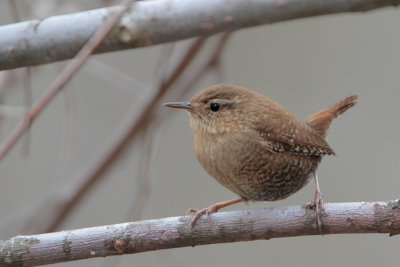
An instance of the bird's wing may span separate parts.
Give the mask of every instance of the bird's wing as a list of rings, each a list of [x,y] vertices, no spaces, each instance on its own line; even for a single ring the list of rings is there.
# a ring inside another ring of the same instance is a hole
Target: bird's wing
[[[310,127],[299,120],[289,112],[277,105],[273,107],[274,109],[268,111],[268,119],[261,122],[259,121],[254,125],[260,142],[271,152],[276,153],[280,153],[284,152],[307,156],[316,156],[331,155],[335,153],[329,146],[322,136]]]
[[[294,127],[291,132],[284,133],[280,133],[280,135],[276,135],[270,132],[275,132],[264,129],[259,129],[259,140],[263,146],[265,146],[270,152],[275,153],[289,152],[289,153],[306,156],[318,156],[331,155],[335,153],[329,146],[323,138],[317,134],[311,131],[307,131],[307,137],[301,132],[305,130],[303,129],[299,130],[298,128]]]

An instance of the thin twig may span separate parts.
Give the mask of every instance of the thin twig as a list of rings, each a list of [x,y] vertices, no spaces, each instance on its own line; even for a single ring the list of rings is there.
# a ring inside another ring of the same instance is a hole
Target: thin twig
[[[72,189],[70,194],[57,207],[57,215],[50,220],[50,225],[45,230],[45,232],[51,232],[58,228],[60,225],[88,191],[99,182],[103,175],[123,153],[123,150],[130,146],[129,144],[134,141],[136,136],[150,123],[150,119],[153,111],[164,94],[171,90],[174,83],[180,78],[199,52],[205,42],[205,38],[198,38],[190,47],[170,75],[161,84],[157,91],[149,101],[144,106],[141,110],[139,116],[137,116],[137,110],[132,110],[132,114],[127,114],[127,120],[123,121],[122,125],[124,129],[122,134],[114,135],[113,140],[117,140],[114,144],[109,147],[104,149],[105,153],[100,153],[100,157],[87,167],[88,169],[78,174],[74,180],[80,181],[80,184]],[[193,75],[194,77],[192,81],[186,84],[180,91],[184,91],[198,81],[199,78],[205,74],[205,69],[208,69],[210,65],[221,52],[223,48],[219,42],[216,49],[212,54],[209,61]],[[221,42],[225,44],[227,39],[224,34]]]
[[[31,108],[32,102],[32,82],[31,67],[27,67],[24,69],[23,84],[23,100],[25,111],[27,111]],[[14,22],[15,23],[20,22],[21,18],[20,14],[16,1],[10,0],[8,2],[11,13],[12,18]],[[30,140],[30,134],[28,130],[27,131],[24,140],[23,139],[22,149],[21,151],[23,156],[27,156],[29,154]]]
[[[142,128],[137,145],[140,146],[139,150],[140,156],[135,167],[134,176],[136,177],[135,182],[134,190],[132,193],[132,199],[126,215],[126,221],[131,221],[140,220],[148,205],[151,194],[151,168],[156,150],[158,150],[159,140],[163,132],[155,129],[161,126],[154,121],[153,121],[146,126]],[[144,93],[149,93],[149,89],[157,88],[157,85],[163,80],[162,77],[166,77],[165,73],[169,68],[170,64],[169,63],[173,54],[174,48],[176,44],[172,42],[172,44],[164,46],[160,55],[157,61],[156,67],[153,73],[153,79],[147,87]],[[120,257],[113,257],[112,259],[103,262],[103,266],[120,266],[122,258]],[[176,51],[184,56],[184,50]],[[161,112],[156,112],[154,113],[158,114]]]
[[[99,155],[86,169],[76,174],[74,181],[79,181],[79,185],[73,185],[73,188],[69,190],[70,193],[62,201],[56,210],[57,214],[50,222],[48,227],[46,227],[45,232],[50,232],[55,230],[65,219],[81,199],[103,176],[103,175],[122,153],[136,137],[145,126],[149,123],[149,119],[153,111],[165,93],[172,88],[173,83],[178,79],[185,69],[191,62],[203,45],[205,40],[204,38],[198,38],[188,50],[180,63],[167,80],[163,82],[156,92],[143,103],[138,109],[134,109],[127,115],[127,119],[121,123],[121,127],[116,130],[117,134],[113,136],[112,142],[104,147],[104,152],[98,153]]]
[[[174,95],[169,97],[168,101],[177,100],[183,99],[181,98],[187,95],[202,78],[208,73],[220,67],[219,64],[222,53],[231,34],[232,33],[227,32],[220,35],[213,37],[216,42],[215,47],[213,47],[211,52],[204,55],[198,55],[202,60],[197,60],[197,66],[191,66],[191,69],[187,71],[180,81],[175,90],[173,91]],[[166,117],[170,116],[174,113],[167,112],[159,113],[157,120],[160,123],[166,121]]]
[[[135,199],[130,209],[128,219],[135,220],[140,219],[140,214],[142,214],[145,204],[150,197],[149,178],[150,167],[152,159],[152,150],[157,149],[159,140],[162,133],[162,131],[151,131],[148,127],[143,130],[142,135],[143,139],[141,153],[139,168],[139,176],[137,185],[138,189],[134,195]],[[186,94],[204,75],[209,70],[217,65],[219,61],[224,47],[228,39],[229,33],[225,33],[218,37],[217,43],[215,49],[214,46],[211,55],[207,55],[206,63],[197,70],[193,71],[189,66],[185,70],[185,74],[189,71],[194,72],[189,81],[184,79],[189,75],[184,75],[180,75],[183,80],[182,86],[174,86],[174,93],[178,93],[179,96]],[[155,120],[157,121],[151,125],[160,125],[166,119],[162,119],[166,114],[170,114],[172,113],[158,112]]]
[[[195,76],[190,79],[187,80],[182,82],[185,89],[181,92],[180,96],[182,96],[187,93],[190,89],[194,87],[195,84],[209,72],[216,69],[221,69],[220,63],[221,59],[222,53],[231,35],[231,33],[229,32],[225,32],[220,35],[216,47],[211,55],[204,65],[200,67],[200,69]]]
[[[46,205],[46,209],[34,209],[33,214],[28,220],[31,226],[19,232],[29,232],[33,233],[44,232],[48,232],[56,228],[60,225],[88,191],[102,179],[102,174],[113,166],[113,162],[117,161],[131,145],[134,140],[134,136],[130,136],[132,124],[136,123],[140,107],[133,109],[120,124],[110,139],[111,142],[105,142],[101,150],[97,152],[90,162],[84,165],[84,168],[79,170],[73,175],[69,177],[66,184],[56,186],[53,190],[49,190],[50,193],[41,200],[40,206]],[[186,90],[187,86],[193,85],[199,78],[205,74],[204,68],[208,69],[209,59],[204,61],[200,67],[188,70],[195,73],[188,75],[187,71],[183,72],[183,88],[177,88],[174,84],[174,91]],[[215,52],[211,52],[211,56],[203,53],[192,59],[197,63],[199,62],[199,57],[204,58],[215,58]],[[200,76],[189,82],[191,76]],[[194,46],[198,46],[198,43],[203,41],[195,41]],[[160,117],[157,115],[157,122],[160,122]],[[213,50],[218,49],[218,43]],[[176,71],[172,71],[168,73],[173,73]],[[146,128],[144,124],[142,129]],[[164,114],[172,114],[170,113],[161,113]]]
[[[18,236],[0,242],[0,266],[31,266],[99,257],[109,256],[183,247],[221,243],[271,239],[276,238],[312,235],[320,235],[319,229],[315,222],[315,212],[303,206],[291,206],[289,207],[273,208],[215,213],[209,216],[203,216],[196,224],[195,228],[190,232],[188,228],[191,217],[175,217],[119,224],[29,236]],[[400,234],[400,200],[377,202],[327,203],[322,218],[323,234],[387,233],[391,235]]]
[[[125,12],[130,8],[133,1],[125,1],[121,4],[121,8],[112,13],[104,23],[93,35],[75,57],[65,68],[42,95],[36,103],[32,107],[25,117],[21,120],[9,135],[3,142],[0,147],[0,160],[2,159],[30,126],[32,122],[37,116],[48,104],[55,96],[79,70],[112,29],[119,21]]]
[[[148,46],[200,36],[207,36],[226,31],[230,31],[254,26],[307,17],[348,12],[362,12],[383,7],[400,5],[400,0],[273,0],[234,1],[226,0],[171,0],[169,1],[142,1],[135,6],[135,10],[127,13],[120,25],[96,52],[100,53],[132,48]],[[59,16],[50,17],[44,20],[36,20],[0,27],[0,35],[2,39],[0,43],[0,69],[8,69],[31,65],[43,64],[67,59],[73,57],[80,47],[87,39],[90,32],[102,23],[102,17],[114,8],[112,7]],[[25,36],[29,36],[29,45],[21,46],[21,41]],[[76,20],[80,23],[69,23]]]

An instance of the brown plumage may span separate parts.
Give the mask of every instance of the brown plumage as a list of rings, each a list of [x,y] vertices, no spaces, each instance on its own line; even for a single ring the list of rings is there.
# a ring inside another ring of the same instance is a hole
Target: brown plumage
[[[277,103],[258,93],[242,87],[225,84],[219,84],[205,89],[197,94],[188,102],[173,102],[164,104],[169,107],[182,108],[189,110],[190,123],[195,139],[195,151],[197,158],[207,172],[221,184],[240,196],[241,198],[215,204],[208,208],[198,211],[191,223],[191,227],[202,214],[215,212],[221,208],[242,201],[273,201],[286,198],[306,185],[316,170],[323,156],[335,154],[325,140],[330,123],[341,114],[356,104],[357,96],[350,96],[327,109],[322,110],[310,116],[305,123],[301,121]],[[319,198],[319,188],[317,187],[316,198]]]
[[[307,125],[311,126],[314,130],[325,139],[328,133],[328,129],[332,121],[349,109],[354,106],[357,102],[357,95],[352,95],[338,102],[330,107],[326,109],[321,110],[318,112],[309,116],[306,121]]]

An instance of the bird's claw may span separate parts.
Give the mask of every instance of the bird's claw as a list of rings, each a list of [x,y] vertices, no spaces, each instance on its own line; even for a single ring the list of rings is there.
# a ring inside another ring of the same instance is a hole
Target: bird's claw
[[[318,227],[321,234],[322,234],[322,229],[321,214],[324,210],[324,204],[322,196],[319,192],[316,192],[315,197],[315,207],[317,222]]]
[[[200,210],[194,208],[190,208],[188,211],[192,213],[195,213],[192,218],[189,225],[189,230],[191,231],[196,222],[200,219],[200,217],[206,214],[208,216],[218,211],[218,207],[215,205],[213,205],[206,208],[204,208]]]
[[[315,197],[314,201],[307,203],[306,206],[308,208],[315,210],[316,217],[317,223],[318,228],[321,234],[323,234],[322,230],[322,226],[321,215],[324,210],[324,202],[321,193],[318,191],[315,192]]]
[[[195,208],[190,208],[186,210],[185,215],[185,217],[188,213],[189,214],[197,213],[199,210]]]

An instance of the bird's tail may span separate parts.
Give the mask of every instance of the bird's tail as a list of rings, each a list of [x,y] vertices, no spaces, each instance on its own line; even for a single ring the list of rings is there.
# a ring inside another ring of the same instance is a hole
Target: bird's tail
[[[339,116],[352,107],[357,103],[358,97],[357,95],[352,95],[338,102],[330,107],[326,109],[321,110],[318,112],[308,117],[306,123],[321,135],[325,138],[328,132],[328,129],[332,121]]]

